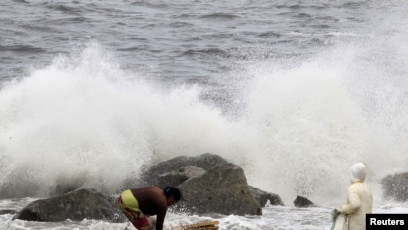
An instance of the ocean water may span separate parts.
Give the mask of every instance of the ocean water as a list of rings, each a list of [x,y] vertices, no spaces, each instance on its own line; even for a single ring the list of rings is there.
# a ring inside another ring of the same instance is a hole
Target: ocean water
[[[3,0],[0,6],[0,209],[18,210],[32,200],[52,194],[58,185],[93,187],[110,194],[118,194],[127,178],[137,178],[142,167],[181,155],[194,156],[207,152],[217,154],[243,168],[249,184],[281,196],[286,206],[266,206],[262,216],[227,216],[218,218],[221,230],[274,229],[330,229],[330,210],[345,202],[349,167],[356,162],[364,162],[368,169],[367,183],[371,185],[374,195],[374,213],[408,213],[408,205],[388,198],[382,194],[381,179],[388,175],[408,170],[408,90],[408,35],[407,20],[408,2],[401,0],[379,1],[314,0],[306,1],[260,0],[214,1],[106,0],[102,1],[46,0]],[[0,229],[125,229],[128,223],[113,224],[101,221],[87,220],[79,222],[43,223],[12,220],[12,214],[2,214],[0,218]],[[177,225],[193,223],[211,218],[170,212],[164,224],[167,229]],[[301,209],[292,206],[296,195],[306,196],[321,207]]]

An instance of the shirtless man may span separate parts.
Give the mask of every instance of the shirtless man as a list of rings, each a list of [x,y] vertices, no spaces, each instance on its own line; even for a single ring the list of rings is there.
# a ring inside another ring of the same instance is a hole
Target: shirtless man
[[[122,192],[118,199],[118,204],[120,208],[124,214],[135,227],[139,230],[150,230],[151,228],[150,224],[147,217],[157,215],[156,222],[156,230],[162,230],[164,220],[168,207],[172,205],[181,199],[181,193],[179,189],[172,187],[167,187],[163,189],[156,187],[146,187],[140,188],[129,189]]]

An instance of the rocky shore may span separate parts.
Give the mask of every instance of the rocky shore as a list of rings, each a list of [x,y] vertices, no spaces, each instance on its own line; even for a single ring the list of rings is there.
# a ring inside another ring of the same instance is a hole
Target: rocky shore
[[[183,199],[172,207],[173,211],[202,215],[262,215],[262,209],[268,201],[271,205],[285,205],[278,194],[262,190],[248,185],[244,172],[242,168],[229,162],[217,155],[208,153],[193,157],[177,157],[158,164],[146,170],[138,181],[127,181],[125,187],[159,186],[158,187],[172,186],[180,188],[183,194]],[[40,199],[32,202],[16,213],[13,219],[19,219],[33,221],[42,221],[51,222],[67,220],[79,221],[85,219],[96,219],[111,222],[122,222],[126,220],[116,205],[116,197],[111,194],[105,194],[92,188],[82,187],[45,199]],[[408,196],[407,191],[408,174],[399,174],[384,178],[383,183],[385,195],[399,200],[406,201]],[[293,203],[297,207],[310,207],[315,205],[305,197],[297,196]]]

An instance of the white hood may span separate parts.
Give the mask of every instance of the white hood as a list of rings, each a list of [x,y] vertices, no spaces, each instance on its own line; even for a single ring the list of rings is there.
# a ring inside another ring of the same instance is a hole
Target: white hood
[[[358,163],[351,166],[350,171],[350,179],[351,183],[353,183],[359,181],[364,182],[365,178],[366,178],[366,174],[365,165],[362,163]]]

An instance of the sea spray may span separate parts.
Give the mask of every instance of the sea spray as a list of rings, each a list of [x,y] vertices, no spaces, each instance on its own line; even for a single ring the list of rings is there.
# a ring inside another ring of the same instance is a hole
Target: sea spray
[[[116,63],[115,56],[95,42],[66,56],[60,55],[48,66],[32,70],[29,75],[4,87],[0,92],[0,121],[1,187],[3,196],[44,196],[52,192],[62,185],[74,187],[84,185],[94,187],[107,192],[116,192],[128,179],[135,180],[142,169],[156,162],[182,155],[196,155],[209,152],[219,155],[244,168],[249,184],[281,195],[288,205],[298,195],[304,195],[321,204],[330,203],[334,197],[341,198],[348,183],[347,172],[350,165],[358,161],[366,163],[371,181],[376,189],[376,194],[380,194],[379,180],[395,165],[404,168],[403,162],[396,164],[396,156],[388,159],[384,152],[397,142],[402,149],[391,154],[397,156],[403,153],[404,143],[392,141],[394,136],[401,140],[406,135],[403,117],[399,115],[397,120],[387,119],[394,128],[390,130],[387,126],[381,128],[381,137],[375,134],[372,117],[388,118],[386,111],[369,110],[371,105],[355,87],[364,76],[355,65],[364,63],[358,62],[359,49],[349,45],[300,62],[282,65],[265,61],[246,66],[244,70],[248,77],[241,79],[244,84],[235,82],[234,87],[242,87],[239,99],[245,107],[231,119],[231,114],[225,115],[217,105],[202,100],[203,86],[184,84],[167,87],[143,74],[125,69]],[[377,91],[375,99],[376,105],[385,104],[384,98],[394,97],[393,111],[400,111],[406,101],[399,89]],[[340,51],[344,55],[338,59]]]
[[[2,176],[1,186],[5,196],[13,196],[13,190],[19,190],[22,196],[43,196],[55,190],[56,186],[66,186],[71,187],[84,185],[94,187],[109,192],[117,191],[129,177],[137,178],[140,170],[155,161],[165,160],[180,155],[196,155],[204,152],[227,153],[229,144],[223,142],[229,135],[229,122],[224,119],[217,108],[212,108],[199,101],[199,87],[179,86],[165,93],[153,84],[149,84],[142,78],[130,75],[117,66],[108,52],[97,44],[92,43],[77,54],[80,58],[59,55],[50,66],[32,71],[29,76],[4,88],[1,92],[0,108],[2,138],[0,143],[3,162],[7,167],[2,168]]]

